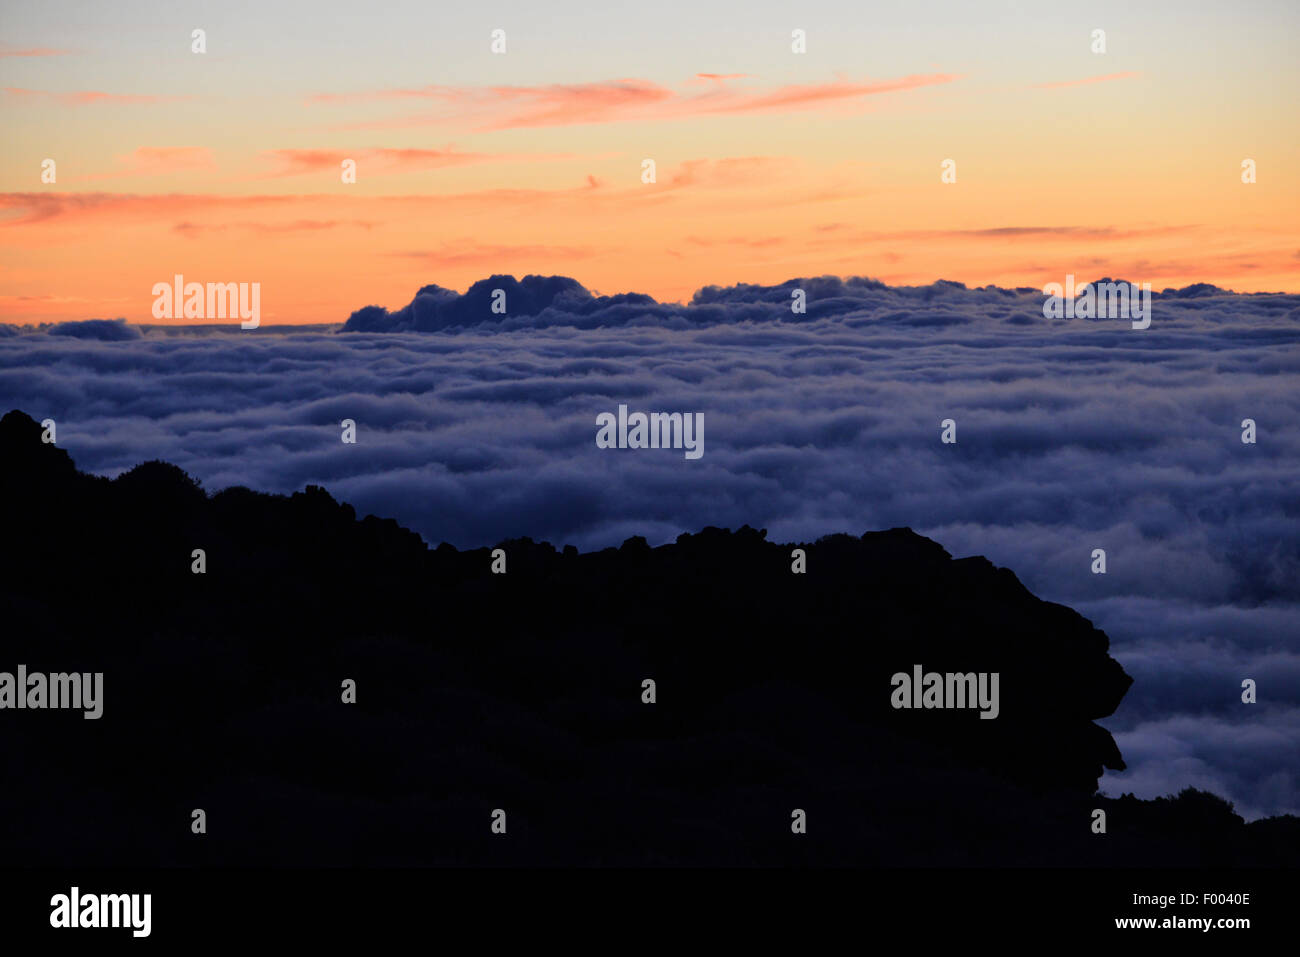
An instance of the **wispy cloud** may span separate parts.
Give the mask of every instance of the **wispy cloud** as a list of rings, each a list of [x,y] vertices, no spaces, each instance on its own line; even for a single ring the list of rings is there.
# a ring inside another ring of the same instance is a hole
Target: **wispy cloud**
[[[751,78],[751,74],[738,73],[730,74],[706,73],[697,73],[691,82],[721,83],[730,80]]]
[[[21,99],[53,101],[66,105],[113,104],[152,104],[178,101],[184,97],[149,95],[125,94],[116,94],[97,91],[76,91],[64,93],[11,87],[5,87],[4,92],[12,97]]]
[[[573,158],[566,154],[491,154],[461,151],[452,145],[442,149],[371,148],[355,149],[279,149],[265,151],[263,155],[276,162],[276,169],[260,178],[277,178],[315,173],[325,170],[338,171],[345,159],[353,159],[364,165],[366,176],[425,171],[450,167],[495,162],[540,162]]]
[[[161,175],[199,169],[211,169],[215,166],[210,149],[204,147],[140,147],[130,154],[116,157],[119,166],[117,170],[101,173],[87,174],[77,178],[83,181],[91,181],[127,177]]]
[[[321,94],[310,98],[311,102],[336,104],[354,101],[423,100],[438,108],[433,114],[367,123],[362,128],[464,122],[482,131],[537,127],[624,122],[656,122],[708,115],[790,112],[858,104],[870,97],[950,83],[962,78],[957,74],[935,73],[872,81],[835,80],[827,83],[754,88],[731,85],[724,81],[741,78],[744,74],[697,74],[693,84],[707,83],[705,91],[678,91],[647,80],[631,78],[602,82],[529,86],[457,87],[433,85],[419,88],[395,89],[349,94]]]
[[[288,207],[309,197],[268,195],[238,196],[207,194],[124,194],[104,192],[83,192],[79,193],[0,193],[0,225],[12,227],[28,226],[64,218],[80,224],[98,221],[123,222],[141,222],[169,218],[196,211]]]
[[[175,233],[190,239],[213,233],[223,233],[231,231],[240,231],[259,234],[294,233],[303,232],[318,232],[343,228],[359,228],[369,230],[378,224],[373,221],[361,220],[326,220],[299,219],[288,222],[276,223],[244,222],[221,224],[186,221],[175,224],[172,228]]]
[[[1036,84],[1033,88],[1040,89],[1060,88],[1087,85],[1118,80],[1137,78],[1142,74],[1137,71],[1125,71],[1116,73],[1096,76],[1074,80]]]
[[[436,250],[396,252],[389,255],[415,261],[431,267],[454,265],[481,265],[495,270],[517,268],[520,261],[528,261],[560,263],[566,260],[585,258],[594,255],[595,250],[589,247],[533,244],[482,244],[469,239],[443,243]]]
[[[689,244],[702,247],[734,246],[753,249],[768,248],[788,243],[788,238],[779,236],[759,237],[707,237],[689,236],[684,241]]]
[[[98,221],[135,222],[166,220],[196,222],[206,217],[249,210],[303,210],[317,213],[300,218],[318,219],[320,210],[368,208],[406,213],[414,209],[467,214],[516,210],[523,205],[538,207],[589,201],[598,194],[605,202],[644,205],[648,200],[669,201],[680,191],[707,188],[729,189],[766,184],[788,170],[790,161],[781,157],[739,157],[714,160],[686,160],[672,170],[661,170],[662,181],[648,194],[642,186],[611,190],[590,174],[578,185],[549,189],[493,189],[464,192],[399,194],[374,197],[344,197],[334,193],[265,194],[68,192],[64,193],[17,192],[0,193],[0,227],[22,227],[61,219],[80,224]],[[317,156],[307,162],[331,167],[339,157],[329,152],[327,160]],[[806,202],[810,199],[806,192],[791,192],[783,201]]]
[[[69,55],[74,51],[64,49],[44,48],[31,48],[9,49],[0,48],[0,58],[11,57],[21,58],[40,57],[47,57]]]
[[[911,241],[934,242],[966,240],[976,242],[991,240],[1044,242],[1119,241],[1187,233],[1203,227],[1193,224],[1180,224],[1165,226],[1144,226],[1122,227],[1069,225],[1049,226],[1010,226],[975,228],[875,231],[860,231],[847,235],[841,231],[847,226],[841,223],[815,227],[817,233],[835,233],[834,236],[809,240],[815,244],[849,245],[863,243]]]

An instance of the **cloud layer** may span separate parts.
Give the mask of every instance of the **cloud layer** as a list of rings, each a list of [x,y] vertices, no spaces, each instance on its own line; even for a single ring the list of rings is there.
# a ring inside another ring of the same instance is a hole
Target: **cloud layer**
[[[1247,816],[1300,810],[1296,733],[1300,699],[1300,400],[1300,295],[1233,295],[1202,286],[1156,294],[1151,328],[1138,332],[1125,320],[1047,320],[1038,290],[968,289],[954,283],[895,289],[866,279],[808,279],[773,287],[706,287],[689,305],[661,304],[639,295],[595,297],[570,279],[492,277],[463,295],[429,285],[403,310],[359,309],[348,326],[365,332],[139,329],[110,321],[0,337],[0,405],[58,421],[58,439],[81,467],[111,475],[152,457],[176,462],[212,489],[237,484],[283,493],[317,482],[364,511],[395,518],[435,542],[474,547],[521,534],[593,549],[642,534],[655,544],[706,525],[766,527],[778,542],[908,524],[958,555],[983,554],[1015,571],[1036,594],[1079,609],[1112,636],[1114,654],[1137,682],[1107,727],[1114,731],[1131,770],[1104,779],[1105,790],[1154,796],[1195,784],[1225,795]],[[704,456],[693,462],[675,450],[598,450],[595,417],[621,404],[633,410],[704,413]],[[1244,678],[1258,682],[1259,704],[1240,703]],[[940,443],[940,421],[956,420],[958,444]],[[507,289],[507,315],[490,312],[493,288]],[[355,446],[339,441],[346,417],[358,423]],[[807,314],[790,312],[794,288],[807,292]],[[1258,443],[1242,444],[1242,419],[1257,423]],[[1107,552],[1107,574],[1090,572],[1095,548]]]

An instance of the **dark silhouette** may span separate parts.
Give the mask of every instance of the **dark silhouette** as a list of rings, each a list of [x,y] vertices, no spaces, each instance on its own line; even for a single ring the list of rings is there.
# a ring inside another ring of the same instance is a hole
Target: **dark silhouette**
[[[85,721],[80,711],[0,710],[0,852],[11,865],[318,864],[1292,865],[1300,848],[1300,820],[1290,816],[1245,824],[1222,799],[1193,790],[1155,802],[1095,795],[1102,767],[1124,767],[1111,735],[1093,722],[1113,712],[1132,681],[1107,653],[1108,638],[1071,609],[1034,598],[1011,572],[980,558],[959,559],[906,528],[778,546],[761,531],[705,529],[653,550],[640,538],[588,555],[525,539],[504,542],[507,574],[492,574],[490,549],[432,548],[393,521],[357,515],[317,486],[287,497],[234,488],[210,496],[176,466],[149,461],[112,480],[79,473],[65,451],[41,442],[41,427],[17,410],[0,419],[0,615],[4,636],[0,672],[104,672],[102,719]],[[978,710],[894,710],[890,676],[919,666],[938,672],[998,672],[1001,696],[997,720],[980,720]],[[792,548],[806,549],[807,574],[791,574]],[[191,834],[191,810],[206,811],[208,834]],[[1107,834],[1091,833],[1093,808],[1107,811]],[[807,812],[807,834],[791,833],[793,809]],[[492,811],[506,811],[507,834],[491,833]],[[642,679],[656,681],[656,703],[642,703]],[[206,574],[192,573],[193,549],[206,551]],[[343,679],[356,681],[356,704],[341,701]]]

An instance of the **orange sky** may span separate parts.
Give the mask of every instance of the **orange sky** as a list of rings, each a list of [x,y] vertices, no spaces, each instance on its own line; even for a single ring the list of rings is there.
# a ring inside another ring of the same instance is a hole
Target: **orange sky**
[[[1238,55],[1247,73],[1224,85],[1221,69],[1162,48],[1093,55],[1086,29],[1063,42],[1070,54],[1010,66],[996,49],[937,63],[924,43],[892,52],[892,72],[868,71],[782,49],[679,66],[681,51],[665,57],[660,76],[580,76],[582,63],[540,69],[522,57],[497,83],[487,45],[451,77],[413,68],[389,82],[330,69],[261,94],[254,82],[222,83],[220,71],[241,68],[211,51],[207,79],[195,79],[200,60],[186,49],[172,59],[174,83],[122,73],[125,53],[61,45],[53,26],[0,50],[0,96],[10,147],[0,159],[0,320],[19,323],[116,316],[151,322],[152,286],[178,273],[198,282],[261,282],[262,322],[340,322],[363,304],[399,307],[427,282],[460,289],[492,273],[567,274],[600,293],[635,291],[681,301],[702,285],[779,281],[812,274],[865,275],[898,285],[946,280],[1014,286],[1110,275],[1162,288],[1204,281],[1243,291],[1300,290],[1299,196],[1293,62],[1269,72],[1272,47]],[[956,161],[957,182],[940,182],[944,159]],[[1257,163],[1257,183],[1241,182],[1241,162]],[[356,161],[357,183],[341,182],[344,159]],[[642,160],[656,161],[656,183],[642,183]],[[57,163],[57,182],[41,182],[41,163]]]

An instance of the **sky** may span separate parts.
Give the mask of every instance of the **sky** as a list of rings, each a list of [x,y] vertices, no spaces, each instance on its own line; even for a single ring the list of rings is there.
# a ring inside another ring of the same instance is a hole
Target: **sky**
[[[866,275],[895,285],[953,281],[1014,287],[1114,275],[1161,289],[1205,281],[1241,291],[1300,291],[1300,139],[1296,4],[923,2],[891,3],[483,3],[50,3],[0,9],[0,322],[29,323],[112,317],[149,322],[155,282],[260,282],[263,323],[339,322],[368,303],[397,308],[429,282],[460,290],[490,273],[571,275],[599,294],[635,291],[678,303],[706,284],[772,283],[807,275]],[[205,30],[206,53],[192,53],[192,30]],[[343,183],[341,163],[356,161],[356,183]],[[806,31],[806,53],[792,52],[794,29]],[[1255,161],[1256,183],[1241,182],[1244,159]],[[491,51],[495,29],[505,30],[505,53]],[[44,160],[55,160],[55,182],[42,182]],[[954,161],[956,182],[941,181],[944,160]],[[1105,53],[1092,52],[1096,29],[1105,30]],[[655,161],[655,182],[642,182],[645,159]]]

